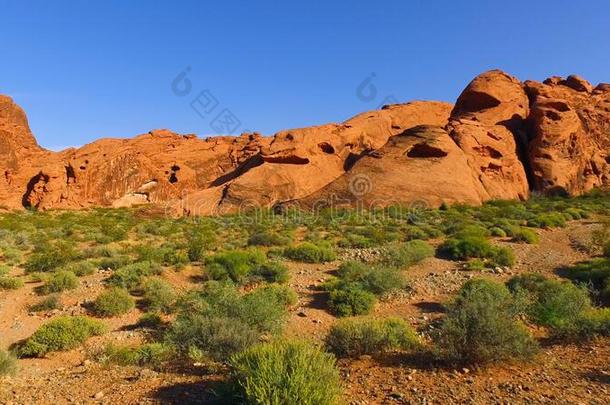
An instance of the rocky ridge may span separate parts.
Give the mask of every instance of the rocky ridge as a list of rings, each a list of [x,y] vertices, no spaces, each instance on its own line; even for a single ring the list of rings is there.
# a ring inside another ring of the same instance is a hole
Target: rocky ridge
[[[294,203],[306,207],[329,206],[376,206],[420,204],[435,206],[445,203],[479,204],[490,199],[525,199],[533,192],[552,194],[577,195],[610,184],[610,84],[592,85],[578,76],[553,77],[542,82],[528,81],[522,82],[498,69],[480,74],[466,87],[454,105],[440,102],[421,101],[385,106],[380,110],[362,113],[342,123],[282,131],[269,138],[249,132],[238,137],[222,136],[201,139],[193,135],[180,135],[168,130],[155,130],[131,139],[102,139],[81,147],[53,153],[39,146],[30,130],[25,113],[8,96],[0,96],[0,203],[3,208],[68,209],[104,206],[120,207],[144,204],[161,204],[171,215],[211,215],[258,207],[277,207]]]

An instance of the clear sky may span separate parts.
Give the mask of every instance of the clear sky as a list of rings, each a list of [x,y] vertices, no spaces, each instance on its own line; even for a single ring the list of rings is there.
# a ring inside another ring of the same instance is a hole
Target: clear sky
[[[106,0],[90,1],[0,0],[0,93],[11,95],[27,111],[32,129],[42,145],[53,149],[86,143],[100,137],[129,137],[157,128],[168,128],[183,133],[196,133],[203,136],[223,131],[257,130],[268,136],[279,130],[347,119],[358,112],[376,108],[387,96],[396,100],[429,99],[452,101],[475,75],[492,68],[502,68],[523,80],[578,73],[592,82],[610,82],[610,1],[533,0],[491,1],[424,0],[344,1],[202,1]],[[190,93],[182,80],[172,88],[173,80],[187,67]],[[214,118],[232,111],[233,122]],[[372,81],[357,89],[373,73]]]

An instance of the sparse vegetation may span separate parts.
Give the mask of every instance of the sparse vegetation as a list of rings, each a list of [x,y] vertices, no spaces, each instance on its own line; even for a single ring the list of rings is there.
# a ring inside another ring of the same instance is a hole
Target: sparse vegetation
[[[68,350],[76,347],[85,342],[89,337],[103,334],[107,328],[100,322],[83,316],[62,316],[54,319],[40,327],[37,331],[24,342],[17,347],[17,352],[20,357],[41,357],[50,352]]]
[[[111,363],[125,366],[130,365],[134,365],[144,367],[159,367],[164,363],[172,359],[172,348],[162,343],[147,343],[137,346],[120,346],[112,344],[106,346],[103,352],[98,359],[104,363]]]
[[[232,397],[227,401],[257,404],[288,404],[325,405],[338,404],[340,395],[340,380],[339,373],[332,355],[325,353],[310,344],[298,341],[275,341],[256,346],[231,357],[230,363],[232,370],[231,374],[233,386]]]
[[[0,378],[4,376],[16,374],[15,373],[17,370],[17,361],[13,354],[9,352],[4,350],[0,350]]]
[[[46,282],[40,287],[39,292],[44,295],[54,293],[58,293],[66,290],[70,290],[74,289],[78,287],[79,283],[78,277],[71,271],[64,270],[62,271],[57,271],[47,278]]]
[[[364,354],[378,354],[394,350],[411,350],[419,346],[419,339],[414,331],[404,320],[396,318],[378,319],[345,319],[337,321],[332,327],[326,339],[326,344],[329,350],[338,356],[355,357]]]
[[[0,276],[0,290],[14,290],[23,287],[24,283],[22,279],[14,277],[10,277]]]
[[[93,303],[93,310],[96,315],[104,317],[111,317],[124,314],[130,311],[135,305],[134,300],[125,289],[118,287],[112,287],[99,295]]]
[[[536,352],[536,343],[526,328],[517,318],[520,308],[507,288],[501,284],[481,279],[475,279],[467,282],[462,288],[454,301],[449,305],[447,314],[436,337],[439,353],[445,360],[466,363],[484,363],[521,358],[527,358]]]
[[[288,258],[297,261],[307,263],[322,263],[334,260],[336,257],[335,253],[330,246],[323,244],[316,244],[308,242],[304,242],[299,245],[286,248],[284,251],[284,255]]]

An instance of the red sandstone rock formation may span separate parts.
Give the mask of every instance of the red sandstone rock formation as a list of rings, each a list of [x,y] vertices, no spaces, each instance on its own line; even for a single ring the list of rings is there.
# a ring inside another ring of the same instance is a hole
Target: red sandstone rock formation
[[[283,131],[269,138],[259,134],[201,139],[193,135],[179,135],[167,130],[158,130],[130,139],[102,139],[80,148],[54,153],[39,147],[29,128],[25,113],[6,96],[0,96],[0,206],[7,208],[83,208],[95,206],[130,206],[149,203],[162,204],[173,214],[212,214],[292,203],[383,206],[416,202],[431,205],[460,202],[478,204],[490,199],[526,199],[531,191],[576,195],[610,183],[610,84],[601,84],[595,87],[577,76],[547,79],[544,83],[524,82],[497,70],[481,74],[469,84],[454,105],[437,102],[416,102],[387,106],[381,110],[363,113],[343,123]]]

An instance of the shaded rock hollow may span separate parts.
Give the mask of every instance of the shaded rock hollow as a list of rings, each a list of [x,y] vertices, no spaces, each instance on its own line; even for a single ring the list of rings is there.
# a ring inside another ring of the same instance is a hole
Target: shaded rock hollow
[[[8,96],[0,96],[0,205],[6,209],[67,209],[106,206],[122,207],[143,204],[160,204],[172,215],[210,215],[254,208],[296,204],[308,207],[335,205],[346,206],[363,205],[367,207],[417,203],[435,206],[445,203],[479,204],[490,199],[527,199],[531,191],[574,196],[610,184],[610,84],[594,86],[577,76],[523,82],[497,69],[481,74],[468,85],[453,105],[441,102],[421,101],[386,106],[380,110],[362,113],[342,123],[282,131],[268,138],[251,132],[237,137],[221,136],[202,139],[192,135],[180,135],[167,130],[155,130],[131,139],[101,139],[82,147],[53,152],[40,148],[31,132],[25,113]]]

